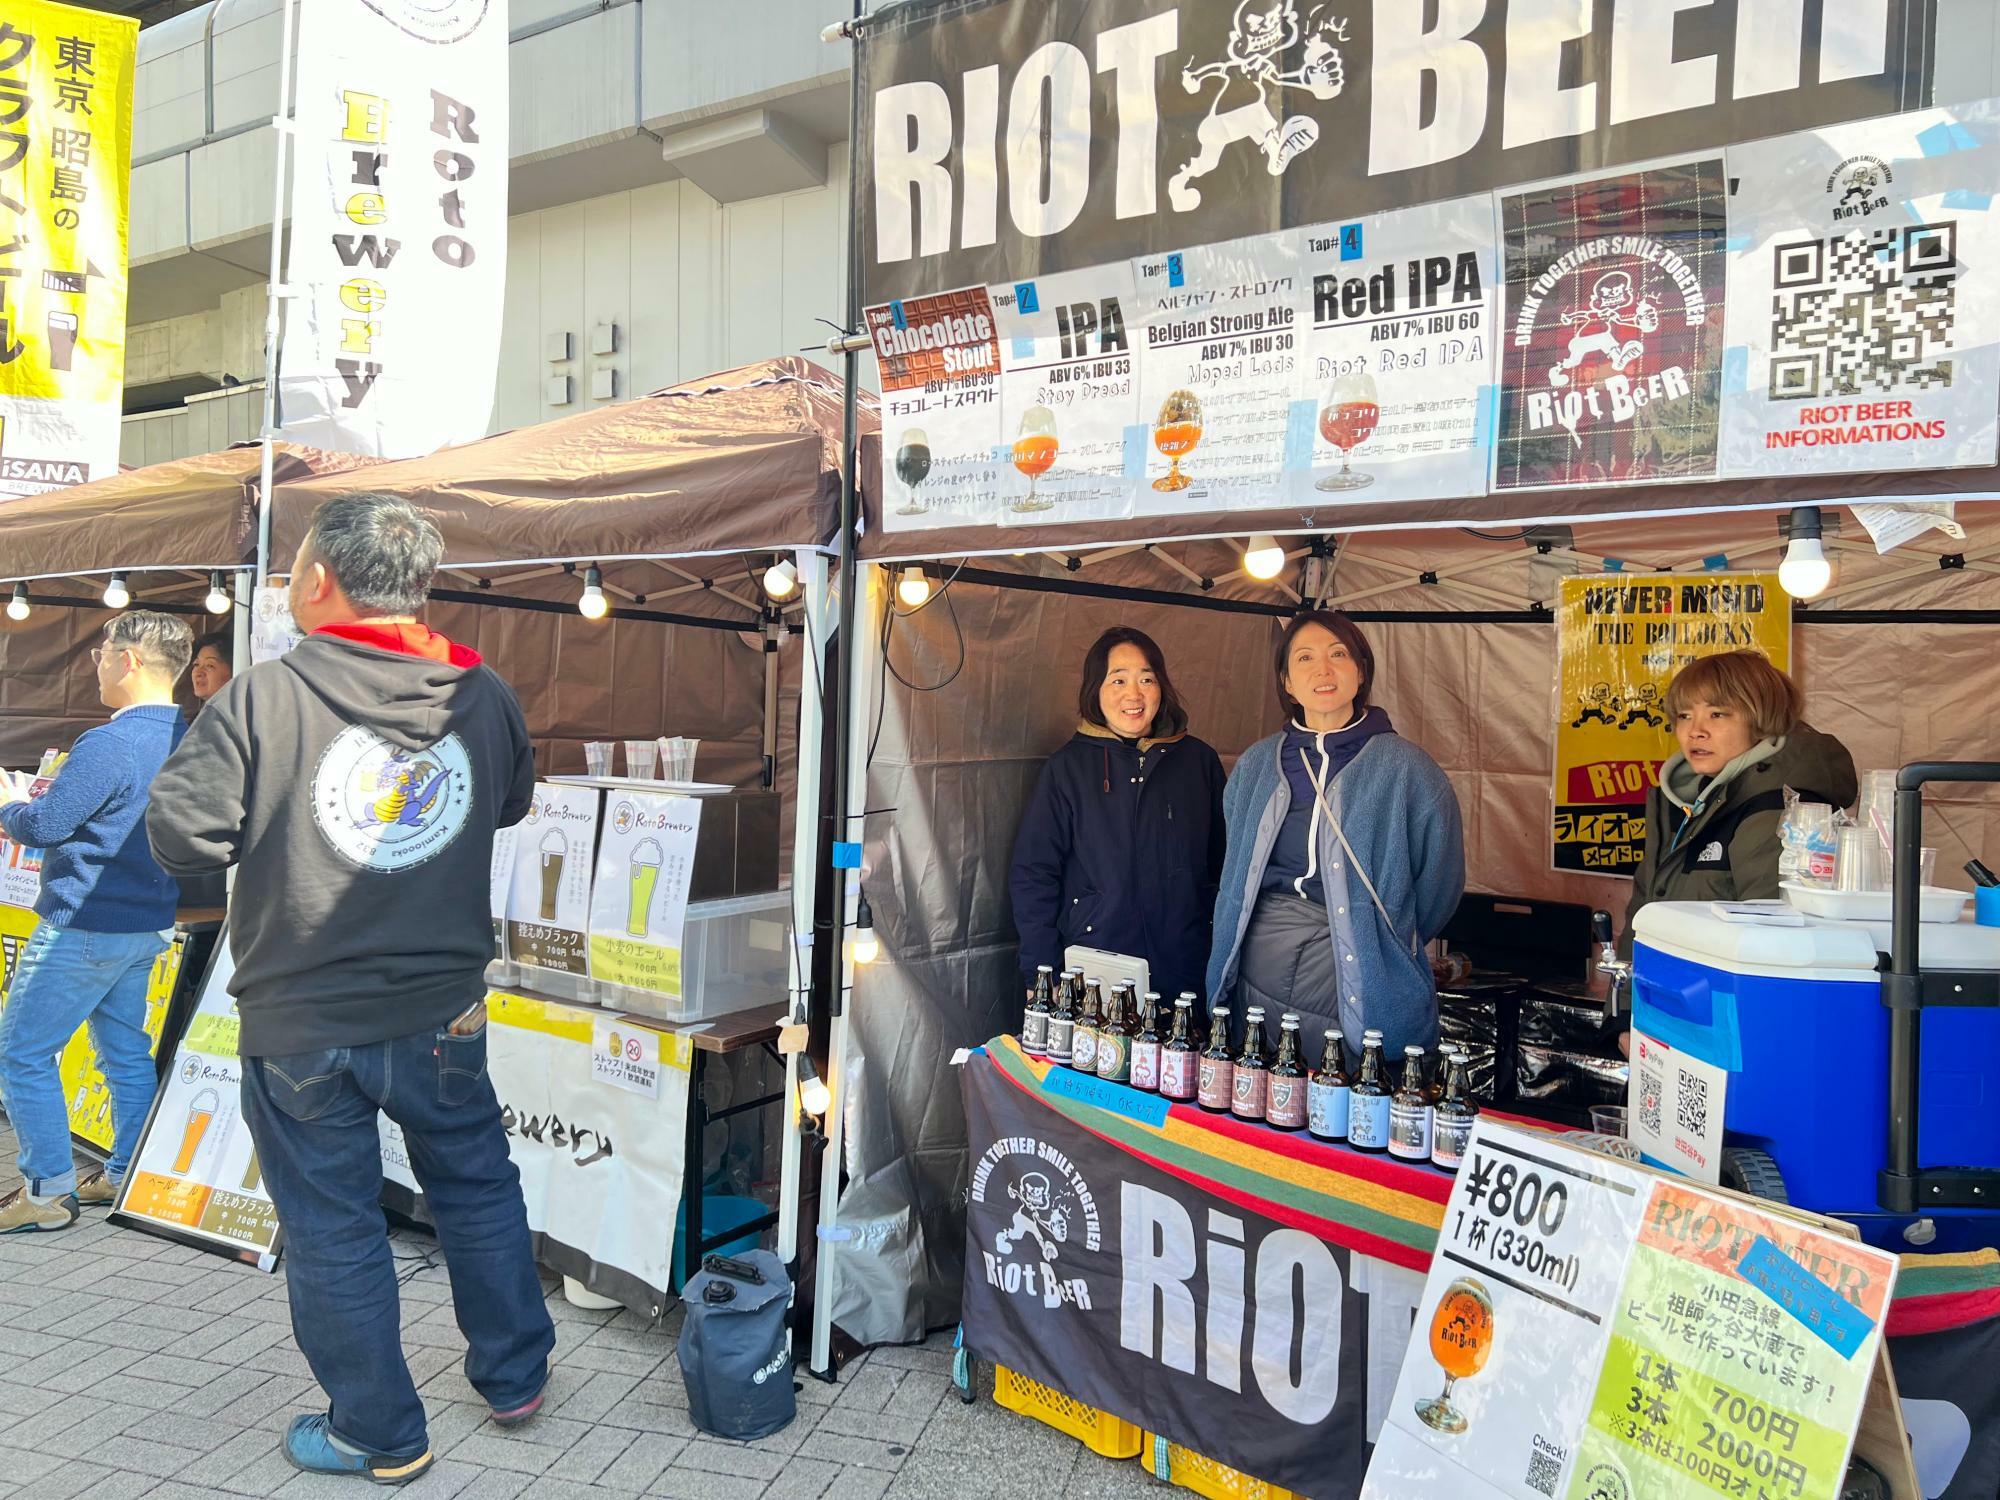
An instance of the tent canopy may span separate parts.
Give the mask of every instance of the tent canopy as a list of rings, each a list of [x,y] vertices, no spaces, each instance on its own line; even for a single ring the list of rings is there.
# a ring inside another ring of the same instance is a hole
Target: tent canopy
[[[802,358],[788,357],[727,371],[630,401],[371,469],[366,488],[405,497],[429,513],[444,533],[447,567],[730,554],[826,546],[838,527],[843,388],[838,377]],[[320,500],[356,486],[338,475],[278,485],[273,521],[273,567],[283,571]],[[860,407],[863,430],[879,425],[870,397]]]

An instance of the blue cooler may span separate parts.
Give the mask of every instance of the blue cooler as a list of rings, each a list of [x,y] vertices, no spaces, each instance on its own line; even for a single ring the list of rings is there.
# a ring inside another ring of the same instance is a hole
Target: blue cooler
[[[1763,1151],[1775,1161],[1791,1204],[1856,1221],[1869,1240],[1900,1249],[1907,1219],[1890,1216],[1879,1205],[1877,1174],[1886,1166],[1889,1107],[1889,1013],[1882,1003],[1878,960],[1889,947],[1889,924],[1812,919],[1802,928],[1724,922],[1704,903],[1657,903],[1643,908],[1634,922],[1633,1027],[1729,1073],[1724,1119],[1727,1147]],[[1924,1167],[2000,1168],[2000,1010],[1931,1008],[1923,1011],[1917,1135]],[[2000,969],[2000,931],[1966,922],[1923,924],[1921,957],[1926,968]],[[1956,1210],[1934,1216],[1938,1250],[2000,1243],[2000,1210]]]

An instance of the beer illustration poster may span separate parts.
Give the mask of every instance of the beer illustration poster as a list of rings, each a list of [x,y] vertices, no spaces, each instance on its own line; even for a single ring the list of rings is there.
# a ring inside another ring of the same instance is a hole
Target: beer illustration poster
[[[1665,762],[1678,748],[1664,696],[1673,675],[1700,657],[1735,650],[1758,650],[1783,671],[1790,667],[1791,608],[1775,574],[1619,574],[1562,578],[1557,608],[1558,663],[1552,809],[1552,869],[1578,873],[1630,875],[1645,852],[1645,801]],[[1707,852],[1705,847],[1687,854],[1697,865]]]
[[[890,531],[993,522],[1003,475],[1012,473],[1010,448],[1000,446],[1000,356],[994,313],[988,290],[984,286],[897,301],[865,310],[865,324],[876,353],[882,393],[884,528]]]
[[[1451,1193],[1395,1390],[1361,1494],[1365,1500],[1549,1500],[1584,1429],[1630,1243],[1638,1232],[1650,1178],[1635,1167],[1480,1119]],[[1625,1500],[1657,1493],[1636,1489]]]
[[[2000,104],[1985,101],[1759,141],[1730,149],[1731,292],[1727,320],[1732,387],[1724,392],[1722,463],[1726,475],[1798,474],[1992,464],[1996,453],[1995,383],[2000,379],[2000,293],[1970,269],[2000,261],[2000,211],[1989,194],[1967,186],[2000,181]]]
[[[1506,298],[1500,364],[1501,395],[1492,487],[1497,490],[1703,479],[1716,474],[1724,344],[1724,300],[1728,204],[1723,162],[1715,158],[1545,187],[1500,198]]]
[[[590,881],[597,839],[600,793],[594,788],[542,781],[536,786],[530,811],[517,827],[512,884],[507,909],[507,942],[510,959],[526,967],[576,976],[588,974],[587,933],[590,915]]]
[[[1487,483],[1499,279],[1492,199],[1481,196],[1304,229],[1292,236],[1299,256],[1298,319],[1302,340],[1286,437],[1287,496],[1295,506],[1481,494]]]
[[[1143,428],[1143,470],[1135,492],[1140,515],[1270,506],[1282,473],[1292,393],[1300,356],[1297,301],[1298,265],[1295,243],[1288,236],[1264,236],[1137,259],[1133,264],[1135,291],[1132,337],[1137,354],[1138,412]]]
[[[670,996],[681,995],[681,949],[691,872],[698,839],[701,805],[698,798],[640,791],[619,791],[609,794],[598,852],[589,928],[591,974],[599,981]]]
[[[1000,340],[1001,366],[1000,441],[1008,453],[997,512],[1002,524],[1049,524],[1122,518],[1133,514],[1134,487],[1144,467],[1149,430],[1140,426],[1133,327],[1134,287],[1129,262],[1052,275],[990,289]]]

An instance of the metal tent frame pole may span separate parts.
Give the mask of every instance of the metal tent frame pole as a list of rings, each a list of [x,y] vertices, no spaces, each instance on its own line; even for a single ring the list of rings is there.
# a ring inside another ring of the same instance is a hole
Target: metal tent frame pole
[[[294,129],[292,119],[294,58],[293,53],[296,4],[305,0],[280,0],[282,17],[278,109],[271,123],[276,135],[265,345],[265,379],[260,447],[256,573],[256,584],[263,585],[270,576],[272,496],[283,301],[288,292],[283,280],[286,192]]]

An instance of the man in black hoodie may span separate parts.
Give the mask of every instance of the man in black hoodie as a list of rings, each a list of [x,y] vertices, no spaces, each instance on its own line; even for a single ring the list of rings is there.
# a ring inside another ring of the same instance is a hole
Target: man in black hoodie
[[[229,928],[243,1065],[241,1104],[286,1236],[294,1332],[332,1406],[292,1421],[283,1448],[298,1468],[403,1484],[431,1466],[424,1411],[402,1355],[396,1274],[380,1208],[379,1110],[401,1126],[447,1259],[469,1381],[507,1427],[539,1410],[555,1338],[531,1250],[522,1192],[486,1067],[483,971],[492,947],[487,895],[494,830],[517,823],[530,807],[535,773],[527,730],[510,688],[473,653],[417,622],[443,551],[439,531],[421,512],[396,498],[359,492],[323,503],[292,567],[290,605],[306,639],[285,657],[241,673],[214,696],[153,784],[147,827],[158,863],[175,876],[239,866]]]

